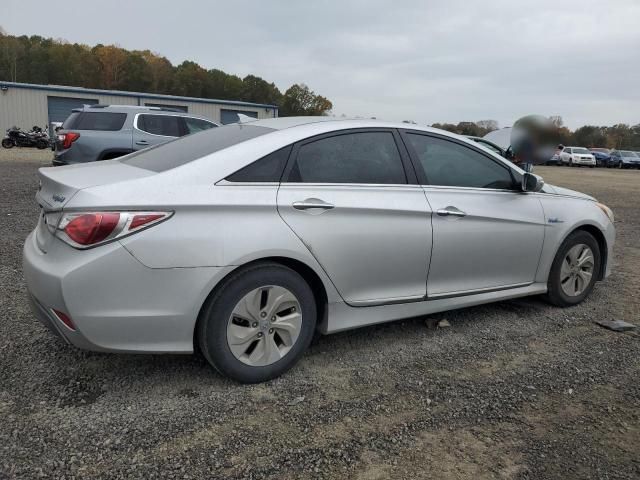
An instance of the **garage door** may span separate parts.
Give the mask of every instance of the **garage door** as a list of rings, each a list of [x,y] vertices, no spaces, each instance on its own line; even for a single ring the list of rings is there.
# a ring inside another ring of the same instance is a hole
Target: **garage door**
[[[258,115],[257,112],[251,111],[230,110],[226,109],[221,109],[221,124],[237,123],[239,119],[238,114],[242,114],[247,116],[252,117],[257,119]]]
[[[99,103],[94,99],[76,98],[48,96],[48,116],[50,128],[52,122],[63,122],[70,115],[72,110],[76,108],[80,108],[84,105],[91,105]]]

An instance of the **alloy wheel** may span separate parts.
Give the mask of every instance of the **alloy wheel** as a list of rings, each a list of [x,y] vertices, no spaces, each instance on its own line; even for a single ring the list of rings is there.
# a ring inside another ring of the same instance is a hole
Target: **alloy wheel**
[[[271,365],[287,355],[296,342],[301,331],[302,325],[302,315],[299,301],[293,293],[284,287],[272,285],[257,288],[244,295],[234,308],[228,320],[227,327],[227,343],[232,354],[239,360],[247,365],[257,367]]]
[[[594,271],[595,264],[594,259],[594,255],[590,247],[584,244],[576,244],[567,253],[563,261],[560,273],[560,281],[563,292],[570,297],[575,297],[581,295],[590,284]]]

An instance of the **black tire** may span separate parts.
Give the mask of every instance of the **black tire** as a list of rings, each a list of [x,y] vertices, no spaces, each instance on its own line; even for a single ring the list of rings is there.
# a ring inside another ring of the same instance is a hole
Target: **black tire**
[[[241,383],[258,383],[278,377],[294,366],[309,346],[316,330],[317,310],[313,292],[303,277],[289,268],[277,263],[259,263],[241,269],[234,273],[220,285],[206,301],[198,320],[197,331],[197,342],[202,353],[209,363],[222,374]],[[237,359],[230,350],[227,340],[227,328],[228,320],[237,303],[248,293],[257,288],[269,285],[281,286],[293,293],[299,302],[302,315],[302,326],[297,339],[289,352],[276,362],[265,366],[250,366]]]
[[[583,230],[579,230],[572,233],[567,237],[558,250],[554,259],[548,280],[548,290],[546,296],[547,301],[552,304],[561,307],[569,307],[581,303],[591,292],[600,273],[601,259],[601,253],[597,240],[589,233]],[[561,272],[562,264],[567,254],[571,248],[579,244],[584,244],[591,248],[594,258],[594,266],[592,276],[589,284],[580,295],[574,296],[570,296],[566,295],[561,286]]]
[[[38,140],[36,143],[36,148],[42,150],[48,148],[49,144],[46,140]]]
[[[12,140],[8,138],[4,138],[1,143],[3,148],[9,149],[14,147],[14,144]]]

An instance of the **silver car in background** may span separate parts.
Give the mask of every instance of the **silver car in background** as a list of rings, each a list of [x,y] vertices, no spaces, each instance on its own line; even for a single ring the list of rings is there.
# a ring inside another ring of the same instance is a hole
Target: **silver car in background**
[[[165,107],[96,104],[74,109],[56,133],[55,137],[53,166],[58,166],[112,159],[190,134],[216,127],[217,124],[208,119],[177,110]]]
[[[38,225],[25,241],[24,272],[35,314],[56,333],[76,347],[107,352],[192,352],[197,348],[222,373],[241,382],[259,382],[281,375],[301,357],[317,329],[324,334],[398,319],[530,295],[544,294],[556,306],[579,304],[610,271],[614,235],[613,212],[587,195],[550,185],[464,137],[431,128],[369,120],[342,120],[315,118],[279,118],[215,128],[117,159],[91,164],[41,169],[37,199],[42,209]]]

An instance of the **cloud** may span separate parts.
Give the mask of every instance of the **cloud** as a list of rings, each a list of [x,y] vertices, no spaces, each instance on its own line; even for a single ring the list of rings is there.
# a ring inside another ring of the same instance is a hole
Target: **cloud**
[[[636,1],[494,1],[490,2],[349,0],[308,2],[282,1],[207,2],[185,1],[177,9],[174,1],[98,2],[94,0],[68,1],[65,9],[51,9],[43,19],[23,15],[23,2],[9,0],[3,11],[3,26],[14,34],[38,34],[87,43],[116,43],[126,48],[149,49],[165,55],[175,63],[190,58],[208,68],[219,68],[242,76],[252,73],[274,82],[283,90],[300,81],[332,100],[335,114],[371,116],[393,120],[411,119],[423,123],[496,118],[503,126],[528,113],[561,114],[569,126],[640,122],[640,64],[637,60],[640,47],[640,3]]]

